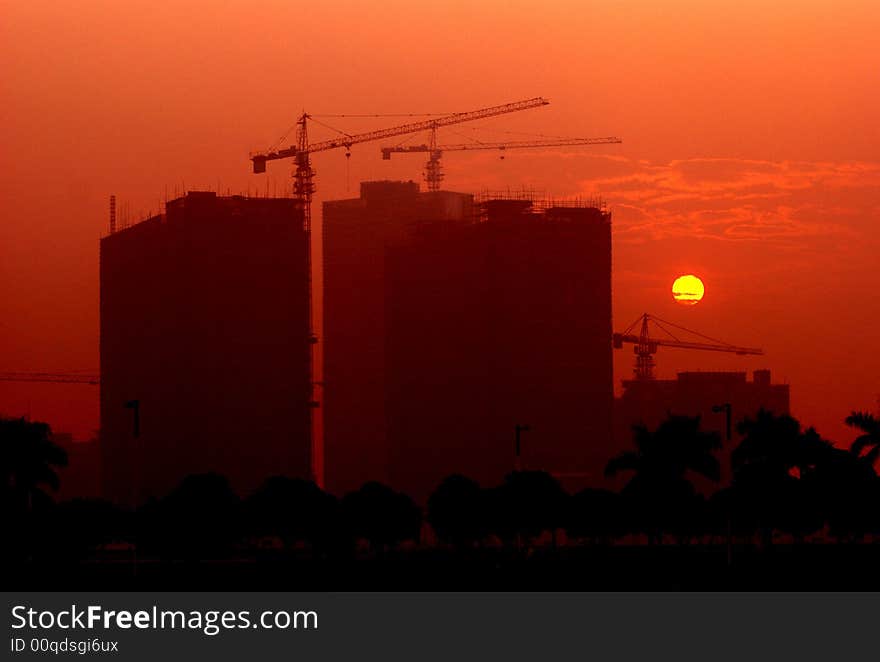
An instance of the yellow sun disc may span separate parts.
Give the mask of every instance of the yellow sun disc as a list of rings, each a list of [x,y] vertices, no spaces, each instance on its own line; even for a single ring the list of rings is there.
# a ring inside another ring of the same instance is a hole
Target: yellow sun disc
[[[704,295],[705,289],[702,281],[697,276],[690,274],[677,277],[672,286],[672,293],[676,302],[683,305],[695,305],[701,301]]]

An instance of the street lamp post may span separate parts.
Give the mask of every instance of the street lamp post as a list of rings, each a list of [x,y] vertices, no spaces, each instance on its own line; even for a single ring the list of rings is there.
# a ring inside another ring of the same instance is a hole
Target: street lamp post
[[[138,441],[140,434],[140,403],[138,399],[125,401],[124,408],[132,410],[133,417],[132,422],[132,451],[130,455],[132,462],[132,490],[133,494],[132,505],[134,512],[135,527],[137,527],[137,511],[140,492],[140,477],[141,473],[139,464],[141,460]],[[137,535],[135,534],[132,544],[132,568],[133,576],[137,577],[138,572]]]
[[[726,439],[729,443],[732,434],[731,423],[731,415],[732,407],[730,402],[712,406],[712,411],[715,413],[719,413],[724,412],[726,415]]]
[[[726,440],[729,444],[732,432],[731,427],[731,416],[732,408],[731,403],[727,402],[722,404],[713,406],[711,410],[715,413],[725,412],[726,418]],[[727,524],[727,562],[728,566],[732,566],[732,522],[730,513],[728,511]],[[732,465],[731,467],[731,477],[732,475]]]
[[[515,471],[522,471],[521,452],[521,433],[524,432],[530,431],[529,425],[525,424],[515,424]]]
[[[133,411],[133,438],[136,439],[139,437],[140,429],[139,400],[135,399],[133,400],[126,401],[124,407]]]

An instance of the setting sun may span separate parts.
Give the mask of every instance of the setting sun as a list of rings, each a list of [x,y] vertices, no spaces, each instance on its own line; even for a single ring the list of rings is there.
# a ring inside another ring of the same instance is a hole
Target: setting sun
[[[694,305],[700,302],[704,295],[705,289],[701,279],[691,274],[687,274],[679,277],[675,280],[672,286],[672,293],[676,302],[683,305]]]

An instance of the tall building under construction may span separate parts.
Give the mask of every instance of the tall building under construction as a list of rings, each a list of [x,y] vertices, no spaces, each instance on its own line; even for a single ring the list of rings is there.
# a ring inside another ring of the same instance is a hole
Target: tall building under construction
[[[611,214],[592,204],[554,204],[521,196],[489,196],[478,201],[455,193],[419,193],[415,184],[364,185],[361,199],[324,205],[325,285],[325,420],[328,481],[336,471],[345,471],[346,489],[366,479],[384,479],[422,501],[445,476],[459,472],[487,485],[496,484],[517,465],[584,480],[601,471],[611,437],[612,383],[611,330]],[[525,424],[519,459],[515,452],[515,428]],[[337,269],[346,259],[355,261],[363,271]]]
[[[301,211],[292,199],[221,197],[209,192],[191,192],[166,204],[165,213],[105,236],[100,245],[101,446],[105,497],[124,504],[167,493],[187,474],[213,472],[226,475],[238,491],[245,494],[270,475],[310,476],[310,320],[309,235]]]
[[[361,183],[359,198],[325,202],[323,206],[323,328],[321,342],[323,354],[323,382],[322,399],[327,486],[332,492],[341,493],[355,489],[368,480],[388,481],[390,453],[388,444],[387,391],[386,372],[393,348],[389,347],[387,322],[394,302],[387,299],[386,257],[391,248],[406,240],[414,226],[434,221],[457,225],[472,217],[472,195],[450,192],[421,193],[416,182],[375,181]]]

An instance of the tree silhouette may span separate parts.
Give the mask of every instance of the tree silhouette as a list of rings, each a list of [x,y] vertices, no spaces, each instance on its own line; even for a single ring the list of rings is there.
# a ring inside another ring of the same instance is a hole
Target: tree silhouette
[[[356,491],[348,494],[342,500],[343,513],[353,537],[367,540],[373,552],[380,552],[405,540],[418,541],[420,537],[421,511],[411,498],[404,494],[396,492],[389,487],[377,482],[368,482]]]
[[[799,538],[817,529],[822,524],[818,514],[818,493],[806,479],[827,456],[830,445],[812,429],[801,432],[799,421],[787,415],[778,416],[762,409],[752,418],[746,418],[738,423],[737,430],[744,438],[731,454],[734,474],[732,489],[732,507],[740,528],[759,532],[765,546],[772,545],[773,530],[781,530]]]
[[[60,481],[54,468],[67,466],[67,453],[52,441],[50,427],[44,423],[27,421],[23,418],[0,418],[0,467],[3,482],[1,512],[5,531],[3,553],[10,558],[19,558],[33,554],[34,550],[48,537],[47,524],[48,512],[52,504],[52,498],[46,490],[57,491]]]
[[[557,530],[564,526],[568,496],[555,478],[545,471],[519,471],[507,474],[502,485],[490,491],[489,496],[490,529],[503,541],[509,542],[515,539],[528,542],[545,531],[551,532],[555,546]]]
[[[226,478],[216,473],[188,475],[175,489],[162,500],[148,503],[141,509],[138,533],[147,546],[157,545],[159,552],[166,556],[181,556],[190,560],[220,557],[228,552],[233,542],[240,537],[240,501]]]
[[[47,487],[56,492],[61,482],[54,468],[67,466],[67,452],[51,440],[51,428],[45,423],[27,421],[23,418],[13,419],[0,417],[0,470],[3,476],[3,496],[4,506],[10,512],[27,512],[33,509],[35,504],[44,503],[50,499],[43,488]]]
[[[821,521],[828,524],[830,535],[841,541],[861,540],[867,533],[877,530],[878,518],[875,508],[880,500],[880,482],[871,464],[856,454],[828,445],[818,450],[818,461],[801,476],[801,483],[807,486],[812,500],[796,504],[800,513],[808,513],[811,507],[817,510]],[[809,429],[806,434],[816,434]]]
[[[692,417],[671,415],[652,432],[643,425],[633,427],[635,450],[625,452],[610,460],[605,470],[606,476],[613,476],[622,471],[630,471],[634,474],[622,491],[633,528],[648,535],[649,542],[659,542],[666,531],[683,535],[693,529],[692,519],[702,508],[702,501],[688,478],[689,471],[715,482],[720,479],[720,466],[713,452],[722,445],[718,433],[701,431],[699,417]]]
[[[609,543],[614,539],[621,536],[625,531],[622,499],[619,494],[606,489],[585,488],[570,498],[565,527],[567,534],[573,538],[586,538],[595,543]]]
[[[248,527],[252,534],[278,536],[288,548],[298,542],[306,542],[316,549],[326,549],[336,535],[341,524],[339,517],[339,504],[335,497],[323,491],[312,481],[277,476],[268,479],[244,502]]]
[[[801,433],[800,423],[789,415],[777,415],[761,408],[754,418],[745,418],[737,424],[737,430],[743,438],[739,445],[732,452],[732,461],[734,472],[747,468],[758,469],[769,477],[776,478],[786,475],[790,475],[793,469],[803,471],[814,465],[820,453],[828,445],[814,432],[808,435]]]
[[[127,526],[130,520],[129,514],[108,501],[89,499],[75,499],[59,503],[52,513],[54,550],[64,554],[67,559],[86,556],[97,547],[108,543],[130,539],[131,532]]]
[[[874,466],[880,454],[880,421],[869,413],[853,411],[844,421],[847,425],[863,433],[853,441],[850,450],[853,454],[859,457],[864,457],[865,461]],[[866,454],[862,454],[867,449]]]
[[[485,493],[475,481],[460,475],[451,475],[442,481],[429,498],[427,506],[427,519],[439,539],[444,542],[460,547],[472,545],[483,539],[487,533],[488,501]]]

